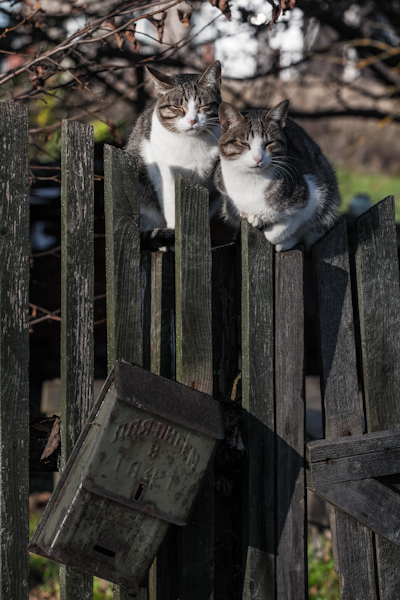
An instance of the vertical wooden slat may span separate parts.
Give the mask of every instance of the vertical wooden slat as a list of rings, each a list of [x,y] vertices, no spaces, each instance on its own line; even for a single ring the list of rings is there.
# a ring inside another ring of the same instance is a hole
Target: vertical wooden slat
[[[238,291],[236,283],[236,261],[237,249],[235,244],[231,244],[212,249],[212,314],[213,378],[213,397],[221,402],[230,402],[233,384],[238,372],[238,341],[237,337],[238,297]],[[215,598],[238,598],[239,592],[237,582],[233,576],[233,570],[240,552],[237,539],[241,533],[241,527],[240,508],[238,500],[240,496],[240,490],[236,476],[230,473],[230,482],[226,485],[219,485],[218,471],[216,472],[215,509],[215,537],[216,541],[214,554],[215,570]],[[232,495],[237,494],[238,498]]]
[[[93,404],[93,313],[94,269],[93,227],[94,221],[94,141],[93,128],[77,122],[62,121],[62,160],[61,211],[61,242],[62,248],[61,271],[62,276],[61,293],[61,417],[62,467],[64,467]],[[92,577],[62,565],[60,569],[60,593],[63,600],[74,598],[88,600],[92,598]]]
[[[342,221],[315,246],[313,256],[317,291],[321,376],[321,388],[325,418],[326,439],[362,433],[362,422],[358,392],[358,386],[350,274],[346,227],[346,222]],[[375,600],[374,570],[371,532],[353,519],[332,507],[330,511],[330,518],[335,564],[336,569],[340,575],[340,596],[342,600]]]
[[[357,226],[356,264],[363,366],[367,429],[370,432],[400,428],[400,301],[399,268],[396,239],[394,200],[392,196],[377,204],[358,219]],[[380,536],[376,536],[376,553],[380,600],[390,600],[398,597],[400,588],[400,550]],[[381,481],[400,489],[400,478],[395,476]]]
[[[149,304],[146,308],[151,325],[150,344],[150,362],[149,367],[151,371],[164,377],[171,379],[175,379],[175,282],[174,253],[152,252],[150,258],[151,266],[150,285],[151,293],[148,299]],[[172,575],[176,551],[176,531],[171,528],[153,564],[149,574],[149,600],[170,600],[174,593],[174,579]]]
[[[107,310],[107,335],[108,365],[109,371],[117,358],[142,365],[141,282],[141,267],[139,221],[138,166],[136,158],[122,150],[106,145],[104,149],[106,241]],[[137,593],[115,585],[114,600],[148,600],[148,590],[144,587]]]
[[[213,378],[212,368],[211,297],[211,248],[208,209],[208,192],[203,188],[180,176],[176,176],[176,250],[175,257],[176,279],[176,377],[177,381],[206,393],[212,394]],[[214,597],[213,557],[214,533],[213,472],[210,468],[200,497],[194,509],[191,521],[188,525],[178,530],[178,544],[179,556],[177,564],[178,594],[179,599],[189,598],[193,600],[209,600]]]
[[[243,552],[245,575],[243,594],[243,600],[275,600],[275,552],[274,531],[275,527],[274,508],[275,485],[274,480],[275,463],[274,436],[274,251],[261,232],[251,227],[246,221],[242,221],[242,354],[243,392],[243,426],[248,455],[244,471],[243,544]]]
[[[296,249],[275,255],[275,364],[276,414],[276,535],[277,542],[276,573],[277,600],[300,600],[308,597],[306,567],[306,505],[304,459],[305,417],[304,394],[304,312],[303,289],[303,255],[301,250]]]
[[[0,600],[24,600],[28,598],[29,588],[29,571],[27,547],[29,534],[29,513],[28,502],[29,480],[29,318],[28,304],[29,282],[29,158],[28,111],[26,106],[0,102],[0,268],[0,318],[1,325],[0,348],[0,522]]]
[[[174,253],[153,252],[151,256],[151,337],[150,368],[152,372],[171,379],[175,379],[175,286]]]
[[[213,368],[213,397],[218,400],[225,401],[230,399],[233,382],[238,372],[237,307],[236,258],[237,250],[235,244],[230,244],[225,246],[217,247],[212,250],[212,324]]]
[[[138,165],[136,157],[119,149],[105,144],[104,150],[106,253],[107,303],[107,364],[110,371],[116,359],[122,359],[142,365],[141,305],[140,237],[139,228]]]

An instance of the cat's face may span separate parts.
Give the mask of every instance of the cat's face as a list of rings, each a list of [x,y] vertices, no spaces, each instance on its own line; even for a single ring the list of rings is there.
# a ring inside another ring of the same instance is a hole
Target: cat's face
[[[246,172],[263,173],[279,164],[280,159],[286,155],[286,139],[283,131],[287,114],[289,102],[285,100],[269,111],[265,110],[250,110],[244,115],[228,103],[224,102],[219,106],[219,117],[221,125],[221,137],[219,141],[219,149],[222,160],[235,161],[235,168]]]
[[[201,76],[188,74],[169,76],[152,69],[147,68],[155,83],[158,99],[156,107],[158,118],[163,126],[174,133],[190,135],[196,135],[206,132],[219,136],[218,107],[221,101],[220,93],[221,69],[219,61],[214,61]]]

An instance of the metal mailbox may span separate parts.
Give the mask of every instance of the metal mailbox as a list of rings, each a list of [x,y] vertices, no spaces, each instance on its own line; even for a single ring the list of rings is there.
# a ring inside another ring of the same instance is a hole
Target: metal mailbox
[[[71,455],[28,547],[29,551],[69,565],[123,586],[138,590],[162,542],[170,523],[185,526],[218,441],[223,438],[223,423],[219,404],[207,395],[149,372],[137,366],[119,360],[111,372]]]

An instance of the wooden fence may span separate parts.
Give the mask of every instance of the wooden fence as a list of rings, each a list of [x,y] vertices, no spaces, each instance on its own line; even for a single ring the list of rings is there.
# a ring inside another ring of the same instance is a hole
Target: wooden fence
[[[237,282],[237,254],[234,244],[211,248],[208,215],[208,194],[204,189],[178,176],[176,190],[176,254],[140,252],[137,159],[116,148],[104,146],[108,346],[108,367],[119,357],[210,394],[222,402],[228,416],[230,410],[241,415],[245,448],[240,484],[224,494],[214,482],[218,477],[218,460],[208,477],[189,526],[172,529],[139,595],[124,589],[115,589],[114,598],[149,600],[299,600],[308,598],[306,538],[306,485],[331,502],[330,515],[335,565],[340,575],[341,598],[348,600],[398,600],[400,591],[399,509],[400,399],[400,294],[393,197],[385,199],[357,220],[355,262],[349,260],[345,222],[341,222],[314,247],[312,263],[317,309],[321,385],[326,439],[305,444],[304,270],[304,256],[301,248],[278,254],[258,230],[242,223],[241,282]],[[28,114],[24,106],[0,103],[0,250],[1,254],[0,429],[0,575],[0,600],[28,599],[28,545],[29,385],[28,373],[29,205],[29,175]],[[62,313],[61,346],[62,410],[61,414],[62,464],[67,459],[93,402],[93,129],[78,122],[62,123]],[[92,599],[92,578],[62,566],[60,577],[62,600]],[[242,367],[242,410],[230,396],[238,370],[239,338]],[[360,408],[356,342],[361,344],[364,407]],[[362,414],[364,409],[367,434],[363,433]],[[241,309],[236,299],[241,284]],[[237,329],[241,312],[241,338]]]

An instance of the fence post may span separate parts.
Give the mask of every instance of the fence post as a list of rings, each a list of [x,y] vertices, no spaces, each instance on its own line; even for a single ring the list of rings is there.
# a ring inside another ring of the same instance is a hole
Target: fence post
[[[93,340],[94,264],[93,228],[94,218],[94,141],[93,128],[77,122],[71,122],[64,120],[62,124],[62,144],[61,161],[62,173],[61,196],[61,244],[62,248],[61,265],[61,416],[62,462],[63,469],[93,404],[94,349]],[[60,593],[62,600],[77,598],[81,600],[92,600],[93,591],[92,578],[68,566],[60,565]]]
[[[142,354],[141,267],[139,222],[138,174],[138,163],[135,157],[119,149],[106,145],[104,149],[106,242],[107,309],[107,329],[108,369],[110,370],[116,360],[121,359],[141,365],[143,358]],[[148,600],[148,591],[145,586],[137,593],[115,585],[114,600]],[[161,520],[160,527],[166,527]]]
[[[325,420],[325,438],[332,438],[363,433],[358,390],[354,327],[351,291],[350,269],[345,221],[340,221],[336,227],[316,244],[313,252],[318,310],[321,390]],[[341,600],[375,600],[374,570],[371,533],[368,529],[337,509],[330,507],[330,519],[335,567],[340,574],[341,588]]]
[[[357,220],[356,265],[362,352],[367,429],[370,432],[400,428],[400,404],[399,400],[400,380],[400,300],[399,267],[397,249],[394,204],[392,195],[374,206]],[[400,586],[400,549],[376,534],[376,555],[380,600],[389,600],[398,597]],[[400,491],[400,476],[391,476],[383,480],[391,487],[395,487]]]
[[[236,272],[237,248],[235,244],[229,244],[212,249],[212,335],[213,357],[213,397],[228,408],[231,398],[233,384],[238,373],[238,340],[237,336],[238,300],[238,293]],[[238,506],[241,490],[237,475],[230,474],[230,483],[226,485],[225,474],[222,481],[216,471],[215,484],[215,550],[214,554],[215,570],[215,597],[233,600],[240,597],[238,586],[238,577],[233,577],[233,568],[240,556],[241,550],[238,539],[241,533],[241,506]],[[234,414],[240,408],[232,405],[230,412]],[[235,493],[235,507],[232,501]]]
[[[274,375],[274,250],[272,245],[268,243],[262,233],[242,220],[242,348],[243,398],[243,426],[248,455],[243,477],[244,504],[243,509],[243,541],[244,579],[243,600],[275,600],[275,518],[274,514],[275,478],[275,456]]]
[[[29,161],[28,107],[13,103],[0,102],[0,145],[1,149],[0,172],[0,316],[1,327],[0,348],[0,551],[0,600],[26,600],[29,593],[29,568],[27,547],[29,535],[29,508],[28,504],[29,482],[29,310]]]
[[[211,248],[209,223],[208,194],[207,190],[180,176],[176,176],[176,248],[175,257],[176,279],[176,377],[177,381],[205,393],[212,394],[213,378],[212,370],[211,293]],[[178,599],[207,600],[214,597],[214,563],[213,559],[214,543],[214,502],[213,469],[209,468],[200,497],[194,509],[190,524],[178,530],[178,544],[179,558],[177,566]]]
[[[304,390],[304,317],[303,282],[303,254],[301,250],[296,249],[289,251],[275,254],[275,358],[276,420],[276,571],[277,600],[298,600],[308,597],[307,580],[306,525],[306,499],[304,457],[305,421]]]

